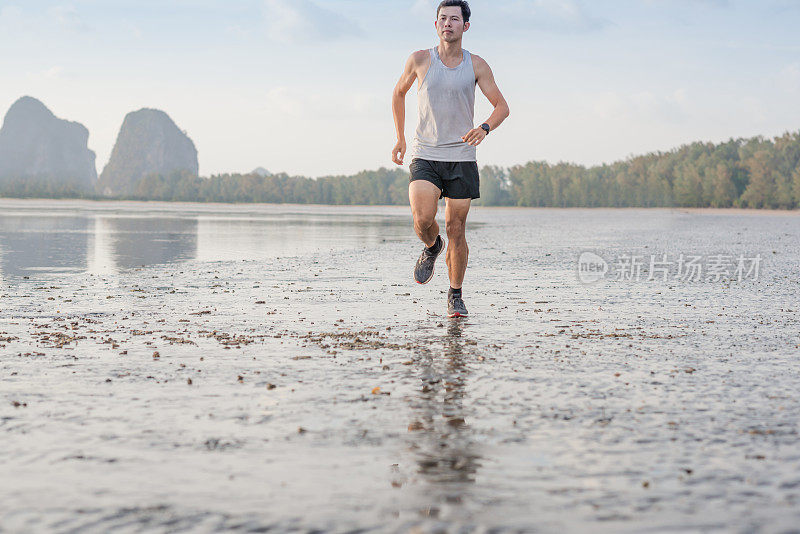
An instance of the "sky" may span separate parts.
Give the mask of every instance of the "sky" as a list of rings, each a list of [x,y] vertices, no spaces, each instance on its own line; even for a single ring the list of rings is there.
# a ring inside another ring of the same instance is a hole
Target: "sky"
[[[270,171],[309,176],[345,174],[394,165],[389,157],[396,140],[391,111],[391,92],[411,51],[435,46],[435,0],[0,0],[0,115],[23,94],[40,99],[59,117],[82,123],[90,130],[89,147],[96,152],[98,173],[107,162],[125,114],[144,107],[163,109],[191,137],[199,151],[200,174],[247,172],[261,165]],[[464,47],[488,61],[512,114],[478,149],[478,164],[509,166],[539,160],[593,165],[654,151],[666,151],[690,141],[718,141],[760,135],[771,137],[800,128],[800,0],[472,0],[472,25],[464,37]],[[416,88],[407,97],[406,138],[411,145],[416,119]],[[477,90],[475,125],[487,119],[492,107]]]

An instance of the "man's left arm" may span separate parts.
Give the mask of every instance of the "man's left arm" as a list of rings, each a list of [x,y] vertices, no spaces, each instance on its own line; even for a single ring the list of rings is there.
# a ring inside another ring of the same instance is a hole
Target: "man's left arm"
[[[485,122],[489,125],[490,131],[494,131],[510,114],[509,107],[497,85],[490,67],[483,59],[478,56],[472,56],[476,77],[476,81],[482,92],[493,106],[494,110],[490,116]],[[481,143],[487,134],[482,128],[478,127],[473,129],[462,138],[463,141],[471,145],[476,146]]]

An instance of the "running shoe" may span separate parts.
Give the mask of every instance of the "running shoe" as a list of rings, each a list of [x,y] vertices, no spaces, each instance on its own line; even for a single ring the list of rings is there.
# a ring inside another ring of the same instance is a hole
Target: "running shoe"
[[[462,299],[460,296],[456,296],[448,298],[448,315],[450,318],[459,317],[468,317],[468,312]]]
[[[437,238],[433,248],[437,251],[433,252],[428,248],[426,246],[421,254],[414,268],[414,278],[417,283],[422,284],[426,284],[432,279],[434,272],[434,268],[435,262],[438,256],[444,249],[444,242],[440,235],[437,235]]]

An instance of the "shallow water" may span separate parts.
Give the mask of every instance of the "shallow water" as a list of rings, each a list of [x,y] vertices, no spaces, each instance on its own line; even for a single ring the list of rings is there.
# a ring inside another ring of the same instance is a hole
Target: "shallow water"
[[[800,224],[797,214],[736,211],[472,209],[468,231],[470,266],[464,288],[470,319],[445,318],[446,268],[441,258],[433,282],[419,287],[410,277],[420,246],[412,234],[407,208],[191,205],[2,200],[0,204],[0,267],[2,274],[0,334],[0,531],[309,531],[691,531],[792,532],[800,522],[799,354]],[[674,260],[682,255],[703,257],[760,258],[759,272],[737,279],[733,267],[723,279],[649,278],[649,256]],[[629,255],[645,258],[640,280],[611,277],[587,285],[578,275],[578,259],[583,251],[597,254],[612,267]]]

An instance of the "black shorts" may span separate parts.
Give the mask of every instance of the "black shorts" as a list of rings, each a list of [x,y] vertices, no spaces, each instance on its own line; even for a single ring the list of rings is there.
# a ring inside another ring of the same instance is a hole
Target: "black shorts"
[[[479,175],[477,162],[454,162],[432,161],[414,157],[410,165],[410,182],[417,180],[423,180],[433,183],[441,190],[440,198],[445,197],[455,199],[476,199],[480,197],[479,188]]]

